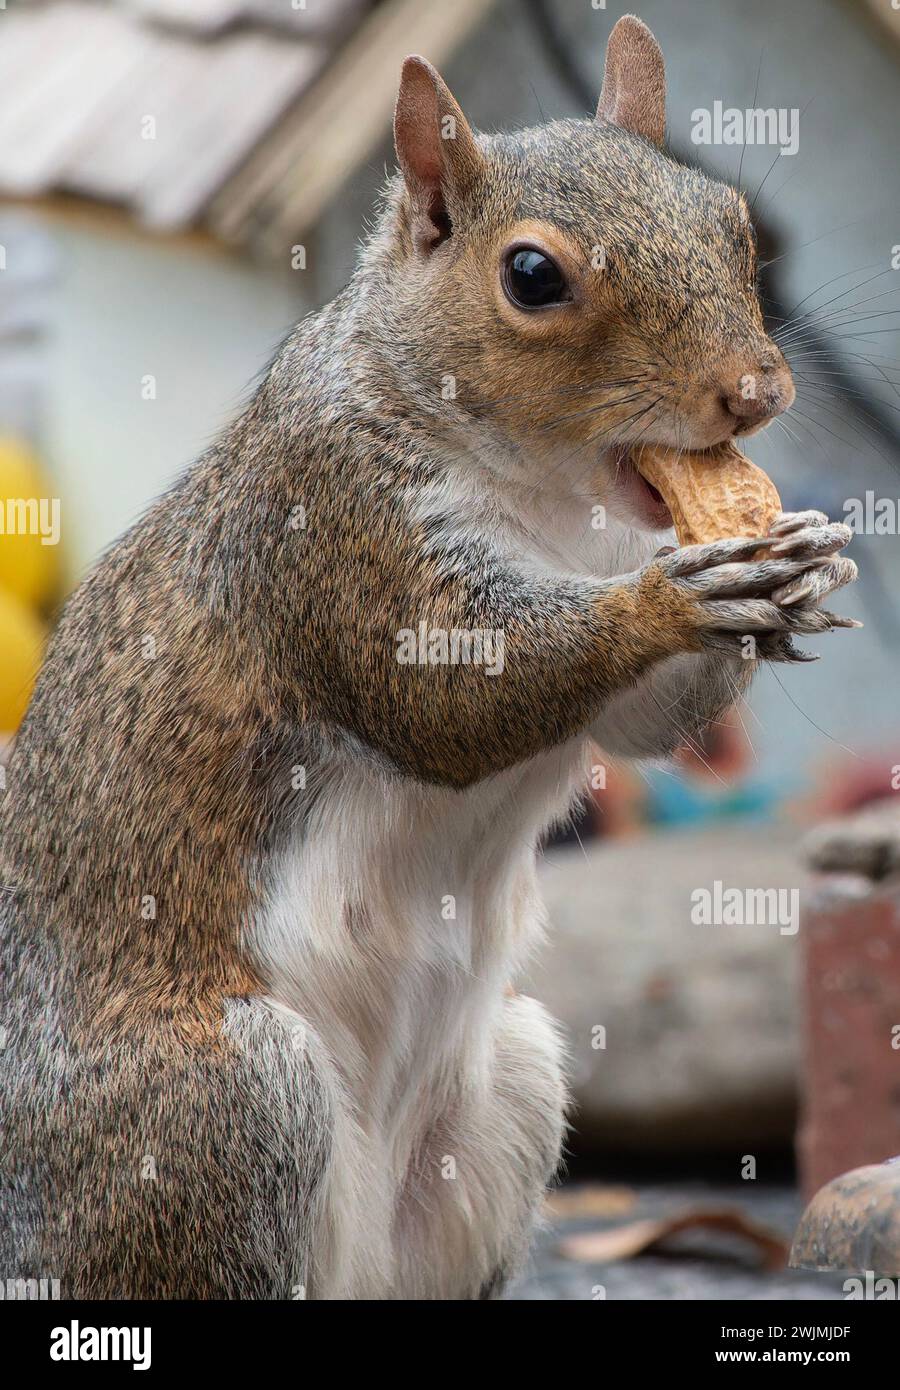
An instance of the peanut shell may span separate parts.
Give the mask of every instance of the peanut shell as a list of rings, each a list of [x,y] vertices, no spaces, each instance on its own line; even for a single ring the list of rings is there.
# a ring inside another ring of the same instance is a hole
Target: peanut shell
[[[639,472],[658,490],[672,514],[676,535],[681,546],[729,538],[765,536],[782,507],[778,493],[770,478],[730,443],[702,453],[684,453],[658,446],[643,446],[633,452],[632,459]]]

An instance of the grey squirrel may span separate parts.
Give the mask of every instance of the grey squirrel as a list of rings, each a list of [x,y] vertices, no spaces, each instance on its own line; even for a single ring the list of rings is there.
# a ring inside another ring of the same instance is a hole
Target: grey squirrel
[[[6,1277],[59,1279],[64,1298],[470,1298],[498,1296],[518,1264],[560,1153],[565,1101],[561,1040],[542,1006],[514,991],[518,969],[542,933],[534,866],[536,841],[579,791],[591,736],[612,756],[658,756],[684,742],[745,688],[757,663],[742,658],[750,635],[760,660],[799,660],[791,637],[843,624],[818,603],[856,572],[839,553],[851,533],[818,513],[785,515],[767,537],[664,550],[668,512],[627,460],[641,440],[698,450],[760,427],[794,398],[789,369],[765,332],[755,288],[755,245],[744,198],[664,153],[664,62],[650,31],[629,16],[612,30],[598,115],[495,136],[475,135],[439,75],[420,57],[405,61],[394,122],[399,172],[348,289],[292,332],[244,414],[104,557],[66,605],[9,764],[0,825],[3,1062],[0,1269]],[[736,383],[752,371],[766,388],[747,402]]]

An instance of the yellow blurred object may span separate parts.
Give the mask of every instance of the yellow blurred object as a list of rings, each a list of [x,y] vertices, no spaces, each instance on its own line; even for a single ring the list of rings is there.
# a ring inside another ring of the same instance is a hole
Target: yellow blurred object
[[[46,630],[39,618],[15,595],[0,586],[0,734],[15,732],[25,712],[42,656]]]
[[[40,528],[50,531],[53,500],[49,495],[50,489],[35,454],[25,443],[13,438],[0,438],[0,585],[27,603],[42,607],[51,601],[58,592],[60,573],[59,544],[43,544]]]

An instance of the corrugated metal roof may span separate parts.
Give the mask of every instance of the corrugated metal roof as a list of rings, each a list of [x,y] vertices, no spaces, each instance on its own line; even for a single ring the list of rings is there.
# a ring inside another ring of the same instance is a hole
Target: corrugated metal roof
[[[339,45],[349,26],[368,10],[367,0],[306,0],[303,9],[272,0],[52,0],[0,10],[0,194],[24,198],[63,190],[125,205],[143,224],[172,230],[200,222],[205,205],[281,116],[300,99]]]
[[[0,8],[0,196],[27,198],[63,193],[99,200],[128,210],[145,227],[170,231],[201,227],[226,240],[277,255],[310,226],[388,126],[402,54],[418,49],[439,62],[489,9],[492,0],[282,0],[18,0],[7,0],[9,8]]]
[[[338,31],[363,8],[357,0],[231,0],[113,0],[122,7],[150,21],[171,25],[182,30],[208,35],[220,32],[231,25],[244,22],[285,31],[301,37]]]

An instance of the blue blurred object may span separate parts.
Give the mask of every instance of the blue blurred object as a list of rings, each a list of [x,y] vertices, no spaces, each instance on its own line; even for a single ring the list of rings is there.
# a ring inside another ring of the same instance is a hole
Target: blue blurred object
[[[739,818],[760,822],[772,819],[787,797],[797,791],[797,787],[764,780],[746,780],[733,787],[699,783],[686,777],[651,768],[646,777],[648,788],[647,819],[653,825],[692,825]]]

